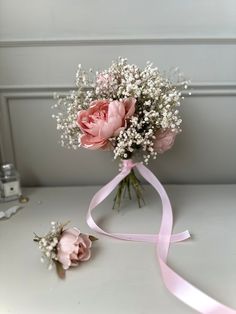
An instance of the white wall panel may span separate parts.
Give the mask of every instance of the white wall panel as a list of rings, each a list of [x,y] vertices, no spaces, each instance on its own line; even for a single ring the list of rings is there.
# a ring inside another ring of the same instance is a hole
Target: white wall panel
[[[57,142],[58,137],[56,133],[55,122],[51,117],[52,111],[51,106],[52,102],[47,99],[15,99],[9,100],[9,110],[17,165],[23,176],[25,184],[30,185],[98,184],[107,182],[117,171],[117,163],[112,162],[113,154],[106,152],[97,152],[81,149],[77,151],[71,151],[60,147]],[[235,97],[192,97],[185,99],[182,109],[184,121],[182,134],[178,136],[174,148],[166,154],[159,157],[157,161],[151,163],[151,167],[160,177],[164,182],[181,183],[235,182],[236,174],[235,160],[236,152],[235,120],[236,114]]]
[[[173,150],[151,163],[150,167],[166,182],[179,183],[236,183],[236,122],[236,0],[149,0],[145,1],[127,0],[116,1],[106,0],[38,0],[0,0],[0,159],[15,161],[25,184],[32,185],[99,184],[108,181],[117,171],[116,165],[112,161],[112,154],[82,150],[74,152],[63,149],[57,144],[57,136],[54,122],[51,118],[52,93],[57,90],[63,93],[73,87],[76,68],[78,63],[82,63],[87,70],[91,67],[101,69],[108,66],[113,59],[120,55],[128,57],[130,62],[143,66],[147,60],[151,60],[162,70],[178,66],[192,82],[192,96],[185,99],[183,110],[184,121],[183,134],[179,137]]]
[[[131,0],[59,0],[21,0],[20,2],[15,0],[1,0],[0,5],[0,36],[3,40],[26,39],[74,38],[101,37],[117,38],[124,37],[193,37],[234,37],[236,34],[235,24],[236,12],[236,2],[232,0],[150,0],[143,1]]]
[[[87,70],[91,67],[101,69],[110,65],[111,61],[120,55],[129,58],[129,61],[143,66],[147,60],[151,60],[162,70],[167,70],[173,67],[178,66],[193,83],[200,82],[214,82],[218,83],[225,82],[236,82],[236,45],[157,45],[94,45],[46,47],[23,47],[19,48],[15,47],[0,49],[0,72],[5,74],[0,76],[0,85],[72,85],[74,81],[75,74],[78,63],[82,63]]]

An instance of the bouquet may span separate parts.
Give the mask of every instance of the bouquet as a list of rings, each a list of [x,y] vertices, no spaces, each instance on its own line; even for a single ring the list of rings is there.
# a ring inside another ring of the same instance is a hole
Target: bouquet
[[[183,278],[168,265],[168,254],[171,243],[180,242],[190,238],[188,230],[173,235],[173,213],[169,198],[163,186],[157,178],[143,163],[147,164],[151,158],[156,159],[158,155],[170,149],[174,143],[177,134],[181,132],[181,119],[178,108],[182,99],[181,90],[187,88],[188,82],[184,80],[173,81],[168,78],[149,62],[144,69],[140,69],[137,65],[129,64],[127,59],[119,57],[107,70],[94,73],[83,71],[80,65],[77,72],[76,79],[77,88],[65,97],[58,97],[58,103],[54,106],[60,110],[54,116],[57,122],[57,128],[61,133],[61,145],[75,149],[82,147],[92,150],[109,150],[113,152],[115,159],[120,159],[122,163],[121,172],[103,187],[93,196],[88,209],[86,221],[90,228],[98,233],[120,240],[155,243],[157,260],[158,260],[163,281],[168,290],[179,299],[200,313],[228,314],[236,313],[236,311],[224,305],[210,297]],[[160,197],[162,205],[162,215],[159,234],[151,234],[113,233],[105,231],[97,225],[92,216],[93,211],[118,185],[118,189],[114,201],[114,206],[119,206],[122,198],[127,190],[130,199],[132,189],[135,193],[140,207],[143,199],[141,186],[133,168],[138,170],[141,176],[152,185]],[[136,163],[134,159],[142,160]]]
[[[170,149],[174,143],[176,135],[180,133],[182,120],[180,116],[178,108],[182,99],[181,90],[187,88],[187,81],[183,80],[174,84],[168,78],[161,74],[157,67],[153,67],[152,63],[148,62],[145,68],[141,69],[136,65],[128,63],[127,59],[119,57],[117,61],[114,61],[108,69],[94,74],[92,70],[85,72],[79,65],[76,77],[76,84],[77,88],[65,97],[58,97],[57,103],[54,107],[58,109],[58,113],[53,115],[57,123],[57,128],[61,133],[60,137],[61,145],[75,149],[82,147],[92,150],[109,150],[113,152],[114,159],[127,160],[137,158],[147,164],[151,158],[156,159],[158,155]],[[130,200],[132,195],[131,188],[135,193],[140,208],[143,200],[141,185],[133,169],[129,175],[120,182],[114,201],[114,206],[120,206],[121,199],[128,193]]]

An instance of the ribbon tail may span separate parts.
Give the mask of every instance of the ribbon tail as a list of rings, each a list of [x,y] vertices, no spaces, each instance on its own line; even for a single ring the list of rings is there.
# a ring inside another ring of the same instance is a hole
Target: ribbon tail
[[[92,217],[92,210],[102,202],[117,186],[130,172],[130,169],[125,169],[127,170],[122,171],[109,182],[98,191],[93,197],[90,203],[89,208],[87,213],[87,217],[86,219],[87,223],[91,229],[99,233],[110,236],[110,234],[101,229],[95,222],[93,218]]]
[[[181,301],[200,313],[205,314],[235,314],[236,311],[222,304],[201,291],[175,272],[158,256],[159,261],[163,280],[168,290]]]
[[[167,263],[168,252],[171,239],[171,235],[173,224],[173,217],[171,205],[167,194],[163,186],[150,170],[143,165],[138,163],[137,167],[140,173],[155,189],[160,196],[162,201],[163,209],[163,213],[159,235],[156,245],[157,245],[157,256],[160,266],[162,277],[165,284],[168,290],[180,300],[194,309],[200,313],[205,314],[236,314],[236,311],[222,304],[209,296],[191,284],[175,272]]]

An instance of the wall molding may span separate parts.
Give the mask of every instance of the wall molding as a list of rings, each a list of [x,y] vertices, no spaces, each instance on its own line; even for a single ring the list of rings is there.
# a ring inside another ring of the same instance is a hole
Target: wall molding
[[[28,86],[24,85],[12,86],[6,86],[0,85],[0,124],[1,128],[0,137],[0,160],[12,162],[17,166],[17,162],[14,149],[14,141],[12,131],[11,119],[10,115],[9,104],[10,100],[17,99],[52,99],[55,92],[56,92],[62,95],[67,93],[75,88],[75,86],[66,85],[46,86],[40,85]],[[183,95],[187,97],[215,97],[220,96],[225,97],[232,96],[236,96],[236,82],[222,83],[216,83],[206,82],[204,83],[193,83],[189,86],[188,90],[183,92]],[[188,94],[191,93],[191,96]]]
[[[15,98],[13,99],[20,98],[52,98],[53,93],[66,93],[74,89],[75,89],[75,85],[56,85],[52,86],[48,85],[0,85],[0,93],[3,98]],[[236,96],[236,82],[215,83],[211,82],[201,82],[199,83],[195,83],[189,84],[188,90],[181,92],[185,96],[190,96],[189,93],[191,93],[191,97],[204,96]]]
[[[37,39],[12,39],[0,40],[0,48],[21,47],[40,47],[63,46],[98,46],[121,45],[236,45],[236,37],[175,37],[156,37],[150,38],[146,37],[140,38],[130,37],[118,38],[104,38],[106,37],[91,38],[59,38]]]

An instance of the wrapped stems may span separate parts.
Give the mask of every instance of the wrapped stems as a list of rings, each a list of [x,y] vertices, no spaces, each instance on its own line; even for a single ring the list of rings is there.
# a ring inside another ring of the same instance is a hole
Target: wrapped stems
[[[113,205],[113,209],[118,208],[119,208],[121,204],[121,200],[125,198],[127,194],[130,200],[132,199],[132,194],[134,193],[137,199],[138,205],[140,209],[142,205],[142,202],[144,205],[144,201],[142,193],[142,188],[141,183],[137,177],[133,169],[132,168],[130,172],[119,184],[118,189],[115,196]]]

